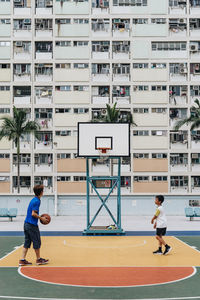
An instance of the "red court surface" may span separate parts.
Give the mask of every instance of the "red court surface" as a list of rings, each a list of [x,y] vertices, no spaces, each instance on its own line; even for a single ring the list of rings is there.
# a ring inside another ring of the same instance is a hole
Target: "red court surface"
[[[21,275],[31,279],[48,283],[57,284],[76,286],[97,287],[117,287],[140,286],[153,285],[158,284],[162,284],[182,280],[188,278],[196,273],[196,269],[193,267],[22,267],[18,269]]]

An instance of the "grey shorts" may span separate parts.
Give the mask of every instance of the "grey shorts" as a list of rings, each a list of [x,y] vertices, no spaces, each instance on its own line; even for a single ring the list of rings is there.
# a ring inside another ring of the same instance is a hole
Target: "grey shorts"
[[[32,242],[33,244],[33,248],[35,249],[39,249],[41,247],[41,243],[40,232],[38,226],[32,225],[34,224],[26,223],[25,221],[24,226],[24,231],[25,237],[24,248],[30,248]]]

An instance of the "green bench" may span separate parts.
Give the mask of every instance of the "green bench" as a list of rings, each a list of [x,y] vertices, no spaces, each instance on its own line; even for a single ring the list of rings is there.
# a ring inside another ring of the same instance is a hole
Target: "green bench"
[[[9,208],[11,209],[4,208],[0,208],[0,218],[9,218],[10,221],[17,216],[17,208]]]
[[[185,216],[190,218],[190,221],[193,220],[194,217],[200,217],[200,207],[186,207],[185,210]]]

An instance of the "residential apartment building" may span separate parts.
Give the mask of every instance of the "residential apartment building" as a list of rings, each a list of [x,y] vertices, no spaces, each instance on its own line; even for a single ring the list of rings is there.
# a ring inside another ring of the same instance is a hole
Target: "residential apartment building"
[[[28,135],[21,140],[20,174],[21,195],[30,195],[35,184],[44,183],[45,193],[53,200],[56,192],[59,201],[66,201],[73,195],[86,195],[85,159],[76,158],[77,148],[77,122],[87,122],[98,118],[105,113],[106,104],[116,103],[121,112],[121,118],[126,119],[131,112],[137,127],[131,126],[131,157],[122,159],[122,170],[121,184],[122,196],[133,197],[146,194],[151,199],[153,194],[162,193],[170,196],[181,195],[188,199],[200,193],[200,129],[192,131],[186,125],[178,131],[174,131],[175,122],[189,116],[195,99],[200,99],[200,0],[194,0],[31,0],[0,0],[0,117],[13,113],[13,106],[25,109],[27,113],[27,118],[38,121],[42,125],[37,139]],[[17,194],[17,161],[15,144],[2,138],[0,142],[0,195]],[[110,175],[110,162],[102,159],[91,161],[91,173],[95,175]],[[114,160],[114,172],[118,171]]]

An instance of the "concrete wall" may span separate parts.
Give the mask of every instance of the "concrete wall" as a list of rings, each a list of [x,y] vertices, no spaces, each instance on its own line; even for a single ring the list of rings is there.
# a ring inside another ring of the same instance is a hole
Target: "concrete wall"
[[[0,104],[10,104],[10,99],[11,101],[10,97],[11,99],[11,95],[10,91],[0,91]]]
[[[168,159],[134,159],[133,162],[133,170],[136,172],[168,172]]]
[[[3,37],[10,37],[11,33],[11,25],[9,24],[0,24],[0,36]],[[1,4],[2,6],[2,1]]]
[[[54,73],[54,77],[55,81],[60,81],[62,82],[67,81],[67,82],[71,81],[74,82],[72,81],[78,82],[76,81],[81,81],[85,82],[86,80],[88,83],[89,79],[89,69],[55,69]]]
[[[132,144],[132,148],[135,149],[168,149],[168,138],[164,136],[134,136],[133,139]]]
[[[148,91],[140,92],[134,91],[131,98],[133,103],[144,104],[164,104],[168,103],[168,100],[169,96],[167,92],[168,91],[158,91],[154,92],[152,91]]]
[[[135,193],[142,193],[146,192],[147,193],[167,193],[168,191],[168,183],[167,181],[163,182],[156,181],[154,182],[134,182],[133,185],[133,189]]]
[[[60,91],[55,91],[54,96],[54,103],[57,104],[89,104],[90,102],[90,93],[86,91],[87,92],[72,91],[74,92]],[[1,99],[1,95],[0,97]]]
[[[11,1],[9,2],[1,2],[0,15],[7,15],[11,14]]]
[[[61,5],[61,1],[55,1],[54,4],[54,13],[60,15],[70,15],[87,14],[85,15],[89,14],[89,2],[75,3],[77,2],[62,2],[62,4]]]
[[[0,172],[10,172],[10,159],[7,159],[4,158],[0,159]]]
[[[153,77],[153,81],[167,81],[168,79],[168,74],[167,69],[133,69],[132,73],[132,77],[133,81],[143,82],[146,81],[151,82]]]
[[[54,54],[55,59],[89,59],[89,47],[57,47],[59,46],[55,47]],[[1,54],[1,51],[0,53]],[[1,58],[1,55],[0,56]]]
[[[69,127],[73,126],[77,126],[77,123],[80,122],[89,122],[89,113],[87,114],[79,114],[61,113],[56,113],[54,117],[54,126],[57,127],[69,126]]]
[[[62,150],[71,149],[77,149],[77,137],[71,136],[65,136],[63,137],[59,136],[55,136],[54,142],[58,144],[55,146],[57,150],[59,150],[64,149]]]
[[[0,59],[4,60],[6,59],[10,59],[11,57],[11,47],[9,46],[0,46]]]
[[[165,113],[143,113],[145,114],[134,113],[134,122],[138,125],[136,126],[149,127],[147,126],[153,127],[160,126],[162,123],[162,126],[168,126],[168,116],[167,112]]]
[[[76,194],[77,193],[81,193],[86,194],[86,183],[85,181],[77,182],[63,182],[59,181],[58,183],[57,181],[57,187],[58,193],[63,194],[68,194],[72,193]]]
[[[150,37],[148,36],[157,37],[164,37],[168,35],[168,29],[167,24],[134,24],[132,27],[132,34],[133,36],[137,36]]]
[[[88,37],[89,35],[89,24],[56,24],[55,27],[55,35],[58,37]]]
[[[86,172],[86,163],[85,159],[81,159],[75,158],[77,159],[58,159],[57,162],[57,172],[73,172],[71,173],[78,172]]]
[[[3,81],[1,82],[6,82],[11,80],[11,70],[9,69],[0,69],[0,82]]]

